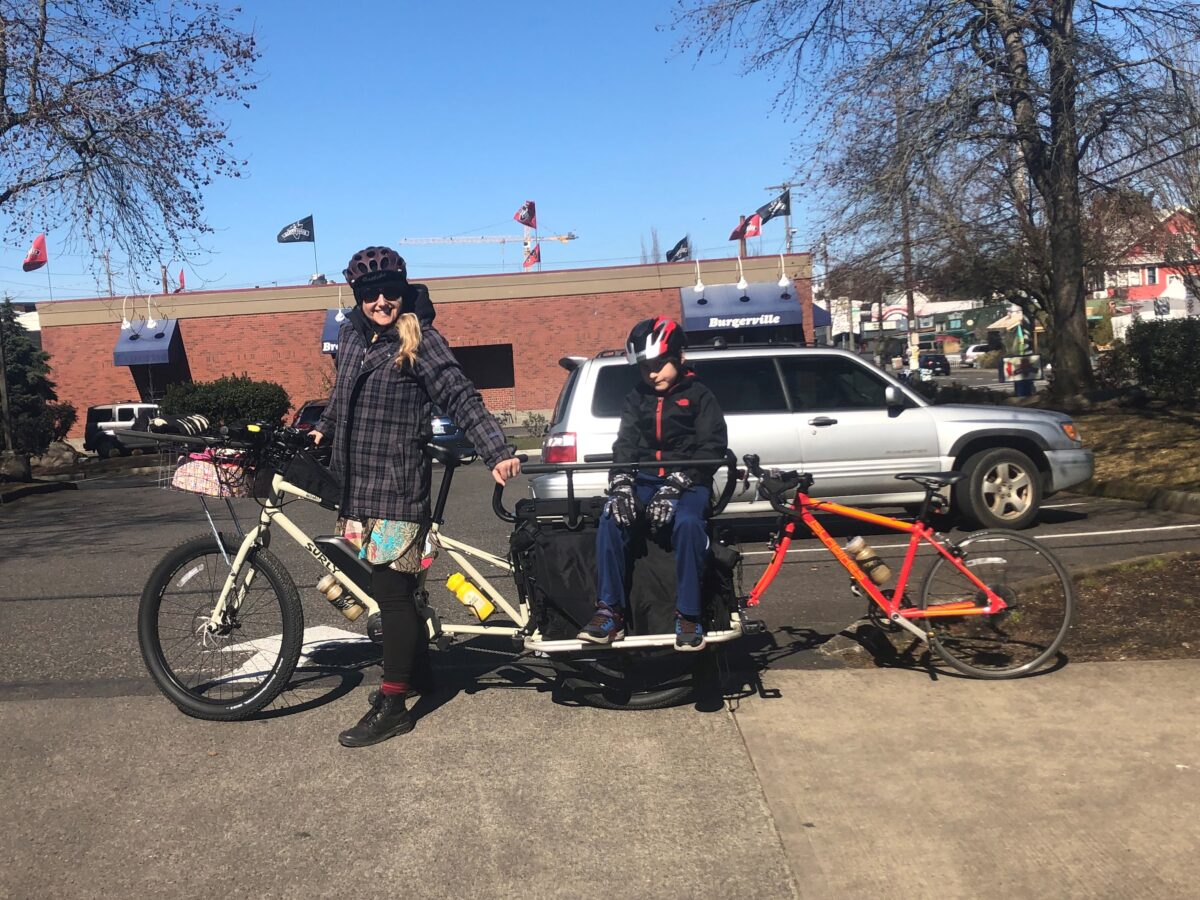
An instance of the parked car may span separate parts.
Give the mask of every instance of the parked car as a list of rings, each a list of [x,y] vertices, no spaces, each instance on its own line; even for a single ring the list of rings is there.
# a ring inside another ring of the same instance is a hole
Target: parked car
[[[157,450],[159,443],[149,438],[142,440],[126,435],[118,436],[113,433],[115,429],[129,430],[140,416],[150,417],[158,414],[160,408],[154,403],[128,401],[94,406],[88,408],[85,422],[84,449],[95,452],[102,458],[128,455],[134,451]]]
[[[781,345],[732,345],[689,351],[688,362],[716,396],[726,417],[731,449],[738,455],[758,453],[767,467],[805,470],[815,476],[813,495],[868,506],[907,506],[920,503],[924,492],[893,476],[906,472],[961,470],[969,476],[953,488],[953,504],[962,517],[981,526],[1025,527],[1032,523],[1044,498],[1092,477],[1092,451],[1084,449],[1071,419],[1062,413],[1005,406],[933,405],[895,379],[849,351]],[[543,448],[543,463],[572,462],[611,452],[623,399],[640,376],[619,351],[606,351],[594,358],[566,357],[559,362],[568,371]],[[742,514],[770,510],[752,480],[735,491],[727,513]],[[535,497],[565,497],[566,475],[552,474],[531,479]],[[579,473],[575,478],[577,495],[602,494],[607,484],[606,472]],[[724,487],[724,473],[717,473],[717,491]]]
[[[941,353],[923,352],[918,355],[918,368],[930,371],[934,375],[950,376],[950,365],[946,356]]]
[[[975,367],[978,363],[978,358],[990,351],[987,344],[978,343],[966,346],[962,351],[960,356],[961,364],[966,367]]]
[[[439,408],[434,406],[431,423],[432,442],[442,446],[453,447],[465,453],[474,453],[474,447],[461,428]],[[309,400],[299,408],[292,422],[292,426],[303,431],[311,430],[316,427],[327,405],[327,400]],[[332,436],[326,435],[327,440]]]

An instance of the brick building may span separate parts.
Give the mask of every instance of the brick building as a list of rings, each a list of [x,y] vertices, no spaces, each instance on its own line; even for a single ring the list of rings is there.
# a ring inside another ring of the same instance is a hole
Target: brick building
[[[557,359],[621,346],[633,322],[658,313],[685,320],[698,341],[720,334],[730,340],[811,338],[811,327],[799,323],[812,313],[810,256],[806,254],[743,259],[746,289],[735,287],[739,274],[736,258],[679,263],[426,279],[412,277],[428,285],[437,313],[436,323],[492,410],[546,411],[552,408],[564,378]],[[49,303],[39,306],[43,347],[49,354],[59,397],[81,411],[76,430],[82,434],[85,408],[92,405],[135,399],[157,399],[169,383],[244,374],[282,384],[295,406],[327,395],[332,380],[338,309],[354,302],[345,284],[199,292],[123,299],[110,297]]]

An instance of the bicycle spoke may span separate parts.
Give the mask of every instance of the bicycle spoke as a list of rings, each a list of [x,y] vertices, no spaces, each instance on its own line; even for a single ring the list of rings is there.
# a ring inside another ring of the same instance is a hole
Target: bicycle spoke
[[[1067,631],[1073,607],[1073,593],[1069,578],[1056,558],[1033,539],[1014,532],[996,530],[977,533],[960,542],[965,566],[1008,606],[998,614],[931,617],[925,620],[932,648],[955,669],[977,677],[1009,677],[1033,672],[1054,657]],[[989,598],[954,565],[940,558],[929,571],[923,588],[921,606],[929,611],[955,604],[968,604],[978,609],[987,606]]]

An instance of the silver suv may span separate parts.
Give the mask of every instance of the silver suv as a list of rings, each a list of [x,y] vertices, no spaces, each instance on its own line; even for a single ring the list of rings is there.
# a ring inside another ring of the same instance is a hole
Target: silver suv
[[[1070,417],[1060,413],[1007,406],[934,405],[862,358],[847,351],[786,345],[732,345],[688,351],[687,362],[716,396],[725,414],[731,449],[738,455],[757,453],[765,467],[796,468],[814,475],[813,495],[861,505],[914,506],[924,497],[915,484],[895,480],[896,473],[958,470],[968,474],[952,491],[955,508],[966,520],[979,526],[1019,528],[1031,525],[1044,498],[1092,477],[1093,453],[1083,448]],[[572,462],[611,452],[623,399],[639,376],[618,351],[605,351],[594,358],[568,357],[559,361],[568,371],[543,448],[543,463]],[[757,499],[754,480],[734,494],[726,514],[742,514],[769,510],[767,502]],[[534,497],[561,497],[566,495],[566,476],[557,473],[532,479]],[[603,493],[607,481],[604,472],[585,472],[574,477],[579,495]],[[716,490],[723,486],[724,476],[718,472]]]

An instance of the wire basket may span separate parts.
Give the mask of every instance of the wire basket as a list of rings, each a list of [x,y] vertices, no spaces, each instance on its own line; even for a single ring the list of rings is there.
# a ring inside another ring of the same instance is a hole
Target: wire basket
[[[248,455],[244,451],[212,447],[197,451],[196,447],[178,443],[165,443],[162,452],[163,463],[159,466],[158,485],[162,489],[205,496],[225,498],[243,498],[255,495],[255,469],[249,465]]]

